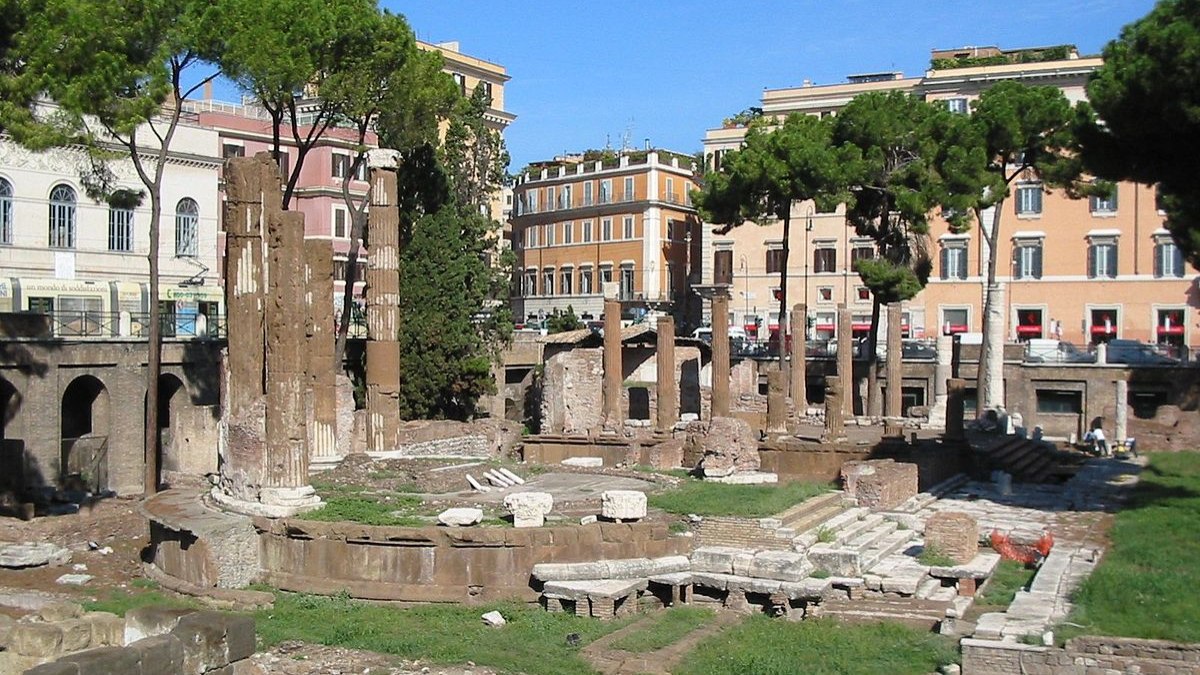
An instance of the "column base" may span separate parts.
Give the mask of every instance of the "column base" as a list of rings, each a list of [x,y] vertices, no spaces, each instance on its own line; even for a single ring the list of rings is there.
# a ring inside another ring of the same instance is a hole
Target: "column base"
[[[336,468],[345,458],[343,455],[333,455],[335,456],[315,457],[310,457],[309,464],[309,476]]]
[[[311,486],[305,486],[290,488],[260,488],[258,501],[249,501],[234,497],[215,487],[209,492],[209,497],[213,503],[221,508],[246,515],[279,518],[289,517],[313,510],[324,504]]]

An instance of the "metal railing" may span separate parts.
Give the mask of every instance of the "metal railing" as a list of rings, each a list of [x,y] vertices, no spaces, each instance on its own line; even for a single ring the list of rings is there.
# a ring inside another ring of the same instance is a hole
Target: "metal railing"
[[[49,333],[46,337],[95,339],[106,338],[148,338],[150,318],[148,313],[82,311],[55,310],[47,315]],[[195,314],[165,313],[160,315],[161,336],[165,339],[219,339],[226,336],[226,317],[222,315],[212,316]]]

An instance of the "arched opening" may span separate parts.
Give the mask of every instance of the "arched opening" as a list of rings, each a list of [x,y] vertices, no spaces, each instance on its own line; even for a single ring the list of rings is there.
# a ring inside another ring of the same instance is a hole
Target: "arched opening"
[[[65,390],[62,399],[60,419],[61,429],[61,453],[60,476],[64,489],[100,491],[108,489],[108,464],[107,457],[111,414],[109,396],[106,388],[100,380],[90,375],[83,375],[72,381]]]
[[[160,487],[164,482],[164,472],[181,471],[179,450],[176,445],[181,406],[186,405],[186,389],[179,377],[170,373],[164,373],[159,376],[158,389],[158,412],[157,416],[159,444],[156,453],[157,480]]]
[[[11,438],[9,426],[15,415],[20,402],[19,394],[13,385],[4,378],[0,376],[0,491],[23,492],[25,485],[24,445],[21,439]]]

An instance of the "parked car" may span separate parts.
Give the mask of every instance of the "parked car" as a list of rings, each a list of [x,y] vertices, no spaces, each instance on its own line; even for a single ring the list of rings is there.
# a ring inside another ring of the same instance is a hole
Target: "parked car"
[[[1155,346],[1134,340],[1124,339],[1115,339],[1108,342],[1107,347],[1107,363],[1149,365],[1163,365],[1178,364],[1179,360],[1160,353]]]
[[[1096,355],[1069,343],[1054,339],[1030,339],[1026,347],[1026,361],[1032,363],[1095,363]]]

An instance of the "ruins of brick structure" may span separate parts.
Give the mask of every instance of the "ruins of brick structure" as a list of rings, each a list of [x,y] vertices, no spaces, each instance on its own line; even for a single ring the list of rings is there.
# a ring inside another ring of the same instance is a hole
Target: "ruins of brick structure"
[[[827,443],[837,443],[846,441],[844,422],[843,409],[844,386],[842,378],[838,376],[826,376],[825,381],[825,428],[822,440]]]
[[[934,514],[927,519],[924,532],[926,548],[945,556],[958,565],[965,565],[971,562],[979,552],[979,532],[977,520],[968,514],[960,512],[945,511]]]
[[[884,436],[895,437],[903,435],[902,382],[903,365],[902,360],[902,341],[901,337],[902,303],[896,302],[887,306],[886,344],[887,348],[886,373],[887,382],[885,406],[885,421]]]
[[[712,371],[711,392],[713,417],[727,417],[730,413],[730,352],[728,324],[729,308],[729,294],[723,289],[718,289],[712,297]]]
[[[767,397],[767,432],[775,434],[786,433],[788,412],[786,391],[787,387],[787,373],[774,368],[767,373],[768,392]]]
[[[400,318],[399,305],[399,216],[397,207],[397,172],[398,152],[373,149],[369,154],[371,193],[370,222],[370,246],[367,275],[366,312],[368,335],[366,346],[366,430],[367,452],[385,452],[397,449],[400,421],[400,373],[401,355],[399,337]]]
[[[966,381],[960,378],[950,378],[947,382],[947,393],[945,439],[953,441],[961,441],[965,439],[964,416],[964,402],[966,386]]]
[[[914,464],[896,462],[890,459],[846,462],[842,468],[842,482],[846,495],[854,500],[859,506],[877,510],[893,509],[918,494],[918,467]]]
[[[295,327],[305,325],[303,276],[304,262],[304,215],[282,211],[278,168],[268,153],[259,153],[255,158],[231,158],[226,170],[226,245],[229,340],[223,378],[225,405],[220,447],[220,479],[210,494],[215,502],[236,512],[273,517],[289,516],[318,506],[321,502],[308,482],[308,429],[305,406],[307,360],[304,353],[307,337]]]
[[[679,419],[679,386],[675,371],[675,334],[674,319],[668,316],[658,318],[656,326],[657,340],[656,367],[657,417],[657,426],[660,431],[670,431]]]
[[[699,446],[704,454],[699,465],[706,477],[726,477],[736,473],[758,472],[761,466],[757,440],[753,431],[748,423],[740,419],[729,417],[714,417],[708,423],[696,422],[689,425],[689,443]]]
[[[333,327],[333,266],[327,242],[317,239],[305,240],[305,290],[307,350],[307,386],[306,407],[309,424],[309,451],[310,469],[331,469],[342,459],[337,442],[337,400],[335,342]]]

